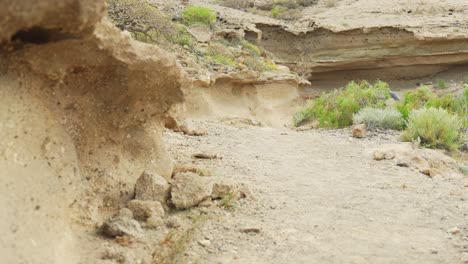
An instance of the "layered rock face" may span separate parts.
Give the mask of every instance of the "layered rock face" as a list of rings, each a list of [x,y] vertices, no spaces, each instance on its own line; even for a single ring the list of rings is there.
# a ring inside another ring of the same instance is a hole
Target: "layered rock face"
[[[427,38],[416,35],[415,33],[403,28],[390,27],[362,28],[334,32],[325,28],[317,28],[305,33],[293,33],[279,26],[264,25],[260,24],[256,27],[261,30],[263,38],[260,43],[267,50],[273,53],[279,63],[289,65],[308,75],[308,79],[312,81],[343,74],[347,72],[358,78],[371,78],[376,76],[386,79],[414,79],[441,72],[455,66],[468,64],[468,39],[462,36],[453,38],[441,37]]]
[[[326,88],[334,88],[350,80],[367,79],[382,79],[398,86],[410,83],[414,86],[417,82],[433,80],[435,74],[444,73],[448,78],[462,80],[468,68],[468,21],[466,13],[468,6],[466,1],[450,0],[443,2],[433,0],[419,1],[392,0],[384,1],[360,0],[339,0],[331,6],[324,6],[321,0],[317,4],[297,11],[301,18],[296,21],[284,21],[247,13],[242,11],[210,4],[203,0],[196,1],[217,10],[223,28],[239,31],[248,40],[256,43],[270,53],[277,63],[286,65],[308,79],[312,84],[313,89]]]
[[[0,255],[4,263],[77,263],[82,257],[77,241],[76,230],[93,229],[107,214],[133,197],[133,184],[144,170],[153,171],[169,179],[172,173],[172,163],[161,140],[163,116],[173,104],[183,101],[182,87],[186,79],[175,58],[156,47],[135,42],[123,34],[105,19],[105,0],[48,0],[42,1],[22,0],[18,1],[2,0],[0,6],[0,138],[0,211],[2,218],[0,225]]]

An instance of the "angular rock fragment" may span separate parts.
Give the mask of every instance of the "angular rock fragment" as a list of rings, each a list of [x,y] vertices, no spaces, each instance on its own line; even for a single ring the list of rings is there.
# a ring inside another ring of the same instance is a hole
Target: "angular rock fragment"
[[[206,198],[211,196],[212,190],[212,182],[208,178],[202,177],[196,174],[188,172],[189,173],[185,173],[177,174],[174,179],[172,183],[171,194],[171,201],[174,206],[178,209],[185,209],[196,206],[202,201]]]
[[[109,237],[114,238],[118,236],[140,237],[142,233],[142,230],[140,225],[137,221],[133,219],[133,215],[130,209],[124,208],[115,216],[111,218],[106,222],[102,225],[101,229],[103,234]]]
[[[127,207],[133,212],[133,215],[136,220],[145,221],[149,218],[152,217],[162,217],[166,214],[162,205],[159,201],[147,201],[137,200],[133,200],[127,203]]]
[[[136,183],[135,190],[135,200],[141,200],[158,201],[164,204],[169,197],[170,191],[170,186],[166,180],[166,179],[159,175],[155,174],[145,171],[139,178]]]

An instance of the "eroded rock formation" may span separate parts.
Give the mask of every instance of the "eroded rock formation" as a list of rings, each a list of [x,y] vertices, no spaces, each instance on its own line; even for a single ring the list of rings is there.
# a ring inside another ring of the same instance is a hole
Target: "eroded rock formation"
[[[0,226],[0,253],[3,263],[75,263],[82,258],[75,231],[79,229],[91,229],[133,196],[133,186],[138,176],[145,170],[154,171],[169,179],[174,169],[162,142],[163,116],[172,104],[184,101],[181,88],[186,79],[175,58],[157,47],[135,42],[123,34],[105,19],[105,0],[53,0],[41,1],[23,0],[19,1],[1,0],[0,5],[0,136],[0,203],[2,219]]]

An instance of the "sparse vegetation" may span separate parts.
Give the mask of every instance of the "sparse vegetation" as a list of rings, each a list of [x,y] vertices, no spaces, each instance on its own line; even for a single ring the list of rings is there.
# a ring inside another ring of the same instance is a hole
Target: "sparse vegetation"
[[[181,259],[189,244],[192,240],[195,233],[199,228],[208,218],[201,216],[192,216],[192,225],[188,228],[184,230],[172,229],[168,232],[165,238],[161,241],[159,246],[153,254],[154,258],[154,263],[169,264],[180,263]]]
[[[299,110],[294,117],[293,120],[296,126],[311,119],[317,119],[322,127],[339,128],[351,125],[353,122],[353,115],[366,107],[383,108],[387,99],[390,97],[389,88],[388,84],[378,81],[373,85],[365,81],[359,83],[351,82],[344,88],[336,90],[332,92],[323,94],[322,96],[310,103],[304,108]]]
[[[411,111],[413,110],[422,108],[430,99],[435,98],[435,94],[431,91],[429,87],[422,86],[414,90],[405,92],[405,93],[401,102],[396,105],[397,109],[402,115],[406,119],[408,118]]]
[[[468,176],[468,166],[459,166],[459,171],[465,175],[466,176]]]
[[[280,16],[282,12],[280,8],[280,7],[277,6],[273,8],[273,10],[272,8],[270,12],[272,17],[275,18],[279,18],[279,16]]]
[[[371,130],[375,128],[388,129],[399,130],[403,129],[404,125],[404,120],[402,117],[401,113],[394,109],[384,109],[368,108],[364,108],[354,115],[354,124],[366,124],[367,129]]]
[[[439,89],[445,89],[447,88],[447,84],[446,84],[445,80],[439,79],[439,81],[438,79],[435,87]]]
[[[245,59],[244,64],[251,69],[257,71],[261,72],[268,71],[273,71],[277,69],[277,65],[273,62],[268,60],[264,60],[263,58],[255,57],[250,57]]]
[[[243,49],[247,50],[252,56],[259,56],[261,55],[261,51],[259,47],[245,40],[241,40],[243,41],[240,41],[240,45],[241,45]]]
[[[216,17],[216,13],[211,9],[206,7],[198,6],[194,5],[187,8],[183,13],[183,21],[188,25],[200,24],[212,27],[215,25]]]
[[[238,200],[238,195],[236,194],[238,193],[232,192],[226,194],[221,198],[220,203],[221,206],[226,209],[231,210],[235,209],[237,200]]]
[[[424,108],[415,110],[410,113],[406,129],[403,134],[403,140],[410,141],[419,140],[422,146],[433,148],[441,148],[449,150],[455,150],[460,146],[462,137],[461,130],[462,132],[462,123],[457,115],[450,114],[447,110],[439,108]]]
[[[227,47],[220,43],[211,43],[205,56],[208,63],[212,63],[226,65],[226,66],[235,67],[237,64],[234,55]]]
[[[134,39],[144,42],[157,44],[166,48],[171,46],[171,44],[177,44],[183,46],[193,47],[195,43],[194,38],[189,34],[184,26],[173,22],[157,8],[145,0],[108,0],[109,10],[109,16],[118,28],[129,31]]]

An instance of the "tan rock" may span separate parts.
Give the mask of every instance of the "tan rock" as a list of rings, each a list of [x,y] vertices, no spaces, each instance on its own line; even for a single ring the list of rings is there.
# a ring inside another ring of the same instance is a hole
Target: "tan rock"
[[[206,198],[211,196],[212,191],[212,182],[205,177],[201,177],[196,174],[188,172],[189,173],[185,173],[177,174],[174,178],[172,183],[171,194],[171,201],[174,206],[178,209],[185,209],[196,206],[202,201]]]
[[[169,197],[170,190],[170,186],[166,180],[166,179],[159,175],[145,171],[139,178],[135,186],[135,200],[141,200],[158,201],[164,204]]]
[[[133,212],[134,217],[136,220],[145,221],[149,218],[152,217],[157,217],[161,218],[163,217],[165,213],[164,209],[162,205],[159,201],[147,201],[137,200],[133,200],[127,203],[127,207]]]
[[[378,161],[386,159],[385,158],[385,153],[379,150],[376,150],[375,152],[374,150],[373,159]]]
[[[366,134],[366,128],[365,124],[361,124],[353,126],[352,131],[352,133],[353,137],[360,138],[364,138]]]
[[[142,230],[140,224],[136,220],[132,219],[132,213],[128,208],[124,208],[115,216],[111,218],[102,225],[101,229],[103,234],[109,237],[126,236],[134,237],[138,237],[142,235]]]
[[[199,42],[204,43],[210,42],[213,36],[213,32],[212,31],[208,26],[202,25],[193,25],[188,28],[189,33]]]

